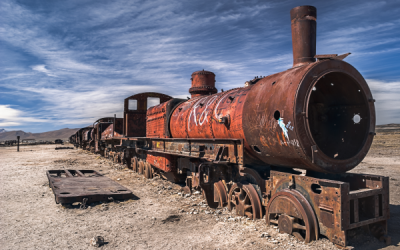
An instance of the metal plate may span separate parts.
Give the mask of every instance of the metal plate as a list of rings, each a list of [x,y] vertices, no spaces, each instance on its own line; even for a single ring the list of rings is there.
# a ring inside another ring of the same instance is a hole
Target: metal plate
[[[133,198],[133,195],[131,191],[99,173],[93,170],[48,170],[46,173],[49,180],[49,184],[55,195],[56,203],[67,203],[82,202],[84,198],[88,199],[85,203],[89,203],[101,201],[108,201],[110,196],[115,200],[121,200]]]

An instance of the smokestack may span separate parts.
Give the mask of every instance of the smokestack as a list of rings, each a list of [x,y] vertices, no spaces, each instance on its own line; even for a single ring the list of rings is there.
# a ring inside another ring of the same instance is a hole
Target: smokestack
[[[305,65],[310,63],[315,62],[316,48],[316,8],[312,6],[299,6],[294,8],[290,11],[291,19],[292,40],[293,50],[293,67]]]
[[[190,89],[189,90],[189,94],[190,92],[192,98],[199,96],[206,95],[214,94],[217,93],[217,89],[215,87],[215,74],[212,72],[203,70],[201,71],[197,71],[193,73],[192,74],[192,85]]]

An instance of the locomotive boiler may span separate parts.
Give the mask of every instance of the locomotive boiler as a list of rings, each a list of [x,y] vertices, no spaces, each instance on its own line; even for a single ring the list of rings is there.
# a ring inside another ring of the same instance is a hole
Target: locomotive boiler
[[[256,219],[265,217],[267,225],[274,224],[283,232],[290,234],[306,242],[318,239],[322,234],[339,246],[346,246],[348,242],[348,231],[364,226],[377,237],[389,243],[391,238],[387,236],[387,220],[389,216],[389,186],[388,177],[372,175],[345,173],[358,165],[367,154],[375,134],[375,117],[374,100],[365,79],[352,65],[342,60],[351,53],[343,54],[316,55],[316,8],[312,6],[299,6],[290,11],[293,49],[293,68],[265,77],[257,77],[246,82],[244,87],[218,93],[215,87],[215,73],[204,70],[193,72],[190,100],[179,99],[158,93],[142,93],[125,98],[123,118],[114,119],[111,125],[96,137],[98,150],[104,150],[104,155],[127,165],[147,178],[151,178],[156,174],[175,182],[185,182],[184,191],[201,190],[209,206],[213,208],[226,206],[238,215]],[[149,98],[158,99],[159,104],[151,107]]]
[[[307,169],[321,172],[340,173],[350,170],[359,164],[368,152],[373,138],[375,126],[375,110],[371,92],[363,77],[354,67],[342,60],[344,56],[330,55],[315,55],[316,47],[316,9],[307,6],[295,8],[291,12],[293,44],[293,68],[279,73],[247,82],[248,87],[235,89],[215,94],[216,90],[214,86],[215,74],[205,71],[195,72],[192,76],[192,99],[179,105],[172,114],[170,124],[172,138],[243,138],[246,157],[244,164],[254,165],[260,163],[276,166]]]

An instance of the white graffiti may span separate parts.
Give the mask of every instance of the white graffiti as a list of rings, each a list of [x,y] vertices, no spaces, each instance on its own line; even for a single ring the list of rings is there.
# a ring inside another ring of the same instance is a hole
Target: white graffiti
[[[297,139],[291,139],[293,140],[289,140],[286,142],[287,141],[283,142],[284,141],[280,140],[280,144],[283,145],[287,146],[289,145],[299,147],[299,143]]]
[[[288,131],[283,121],[283,118],[279,118],[278,121],[278,125],[281,127],[286,138],[289,140]]]
[[[220,104],[228,95],[226,95],[222,97],[218,102],[214,110],[214,115],[217,120],[221,117],[221,114],[217,114],[216,111],[217,111]]]
[[[291,129],[289,130],[293,131],[293,126],[289,125],[291,124],[290,120],[286,126],[286,128]]]
[[[201,127],[207,119],[209,110],[208,109],[209,106],[214,102],[217,97],[218,96],[213,96],[213,97],[209,99],[206,103],[207,104],[202,103],[203,100],[209,97],[199,99],[195,104],[191,110],[188,120],[188,131],[190,131],[190,120],[192,116],[196,126],[200,125]],[[203,107],[203,110],[201,114],[197,118],[197,110],[199,107]]]

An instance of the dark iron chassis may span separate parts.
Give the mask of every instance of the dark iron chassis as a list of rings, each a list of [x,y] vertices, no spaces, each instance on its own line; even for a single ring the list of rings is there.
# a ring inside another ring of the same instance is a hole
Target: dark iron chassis
[[[380,240],[390,244],[390,238],[387,234],[387,221],[389,217],[389,184],[388,177],[362,174],[327,174],[308,171],[304,173],[288,168],[280,168],[264,165],[250,166],[244,164],[243,140],[210,139],[177,139],[141,138],[130,138],[110,139],[103,142],[104,156],[125,165],[149,179],[157,174],[175,183],[186,181],[185,192],[191,193],[192,189],[202,191],[205,199],[211,208],[223,207],[227,206],[230,211],[235,210],[237,215],[245,216],[251,219],[258,219],[265,218],[267,225],[277,225],[280,231],[290,234],[307,243],[318,239],[322,234],[339,247],[343,248],[348,245],[348,231],[362,227]],[[156,167],[147,160],[147,155],[156,153],[173,156],[176,163],[174,170],[170,172],[166,172]]]

